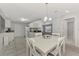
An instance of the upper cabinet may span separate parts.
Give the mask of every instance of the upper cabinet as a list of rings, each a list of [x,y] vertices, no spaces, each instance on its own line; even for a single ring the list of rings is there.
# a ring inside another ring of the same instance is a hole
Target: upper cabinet
[[[5,27],[5,20],[0,14],[0,33],[4,31]]]

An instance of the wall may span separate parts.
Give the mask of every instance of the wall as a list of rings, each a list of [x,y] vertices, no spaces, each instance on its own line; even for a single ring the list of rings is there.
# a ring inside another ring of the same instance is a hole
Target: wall
[[[79,47],[79,14],[76,14],[75,25],[75,41],[76,39],[75,43],[76,41],[76,46]]]
[[[29,27],[31,27],[34,28],[32,27],[36,28],[40,28],[42,31],[42,27],[43,23],[42,20],[38,20],[38,21],[33,22],[29,24]]]
[[[12,28],[15,32],[15,36],[18,37],[23,37],[25,34],[25,24],[24,23],[12,22],[11,25],[11,30]]]
[[[63,34],[64,32],[64,22],[63,18],[59,18],[57,19],[53,19],[52,21],[48,21],[47,20],[46,25],[48,22],[49,24],[52,23],[53,25],[53,30],[52,28],[53,32],[58,33],[59,33]],[[38,20],[40,21],[36,21],[29,24],[31,28],[32,27],[40,27],[42,31],[42,25],[46,24],[44,23],[43,20]]]
[[[44,23],[40,20],[33,22],[28,25],[31,27],[42,27],[40,26]]]
[[[11,27],[11,21],[7,19],[5,19],[5,27],[7,28]]]
[[[53,32],[58,33],[59,33],[63,34],[64,32],[64,22],[63,18],[57,18],[53,20]]]

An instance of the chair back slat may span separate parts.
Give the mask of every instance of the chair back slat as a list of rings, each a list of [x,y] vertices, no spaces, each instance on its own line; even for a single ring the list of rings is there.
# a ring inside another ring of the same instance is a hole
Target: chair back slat
[[[33,44],[34,42],[34,40],[29,39],[28,41],[27,39],[30,49],[31,55],[40,56],[41,54],[41,52],[39,50],[35,49],[35,45]]]

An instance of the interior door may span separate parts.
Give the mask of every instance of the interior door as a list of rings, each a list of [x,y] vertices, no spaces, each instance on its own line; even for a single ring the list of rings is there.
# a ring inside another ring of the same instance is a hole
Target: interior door
[[[74,42],[74,22],[73,21],[71,22],[67,22],[67,39],[72,42]]]

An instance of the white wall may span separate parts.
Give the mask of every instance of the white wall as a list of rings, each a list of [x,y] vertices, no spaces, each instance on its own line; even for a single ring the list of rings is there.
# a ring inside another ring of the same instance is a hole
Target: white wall
[[[11,27],[11,21],[7,19],[5,19],[5,27],[7,28]]]
[[[13,22],[11,23],[11,27],[15,32],[15,36],[18,37],[20,36],[21,37],[25,35],[25,24],[23,23]]]
[[[54,19],[53,22],[53,32],[58,33],[59,33],[63,34],[64,30],[64,22],[63,18],[56,18],[58,19]]]
[[[75,34],[76,46],[79,47],[79,14],[76,14],[75,25]]]
[[[53,25],[53,32],[58,33],[59,33],[63,34],[64,32],[64,22],[63,18],[57,18],[59,19],[54,19],[51,21],[47,21],[46,24],[48,23],[52,23]],[[44,24],[43,20],[38,20],[40,21],[36,21],[29,24],[31,28],[32,27],[38,27],[36,28],[40,27],[42,31],[42,25],[44,25]]]
[[[42,30],[43,21],[42,20],[38,20],[38,21],[33,22],[29,24],[30,27],[35,28],[40,28]]]
[[[44,23],[40,20],[33,22],[29,24],[31,28],[32,27],[42,27],[40,26]]]

